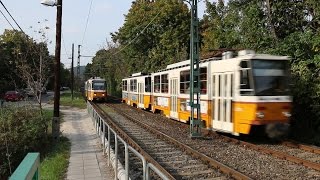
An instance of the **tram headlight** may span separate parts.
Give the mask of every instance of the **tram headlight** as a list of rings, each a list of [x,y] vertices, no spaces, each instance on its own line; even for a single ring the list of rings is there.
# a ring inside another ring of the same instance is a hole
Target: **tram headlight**
[[[95,96],[98,94],[94,93],[94,97]]]
[[[104,92],[102,95],[103,96],[105,96]]]
[[[257,111],[256,116],[261,119],[265,117],[263,116],[265,116],[263,112],[258,112]]]
[[[291,117],[291,113],[289,112],[282,112],[282,114],[286,117],[290,118]]]

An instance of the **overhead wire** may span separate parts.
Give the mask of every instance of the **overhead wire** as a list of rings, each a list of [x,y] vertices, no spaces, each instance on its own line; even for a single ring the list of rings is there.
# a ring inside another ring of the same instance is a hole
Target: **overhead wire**
[[[70,56],[66,48],[66,46],[64,38],[63,33],[61,33],[62,37],[63,45],[65,53],[68,57],[69,59],[70,57]]]
[[[1,13],[6,20],[13,29],[16,30],[7,18],[1,10],[0,11]]]
[[[6,7],[1,0],[0,1],[0,2],[4,8],[13,20],[15,23],[23,33],[24,33],[24,32],[20,26],[17,22],[13,17]]]
[[[91,1],[88,13],[86,21],[86,23],[83,35],[81,43],[82,46],[84,41],[84,40],[87,29],[88,24],[90,16],[92,4],[93,4],[93,0],[91,0]]]
[[[144,32],[146,28],[148,28],[153,21],[158,17],[161,12],[160,10],[153,18],[143,29],[143,30],[140,31],[136,36],[136,37],[129,41],[129,43],[125,46],[115,53],[112,55],[115,55],[119,53],[125,49],[127,47],[134,41]]]

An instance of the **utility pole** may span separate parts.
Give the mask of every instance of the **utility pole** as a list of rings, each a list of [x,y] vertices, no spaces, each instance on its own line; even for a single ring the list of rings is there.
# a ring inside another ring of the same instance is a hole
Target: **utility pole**
[[[71,94],[72,100],[73,102],[74,96],[73,92],[74,90],[74,68],[73,70],[74,66],[74,42],[72,45],[72,55],[71,70]]]
[[[77,69],[77,88],[80,82],[80,57],[81,57],[80,53],[80,49],[81,45],[78,45],[78,54]]]
[[[55,52],[54,71],[55,78],[54,85],[54,115],[52,125],[52,131],[53,137],[55,141],[59,141],[60,131],[60,119],[59,115],[60,105],[60,68],[61,48],[61,37],[62,17],[62,0],[57,0],[57,8],[56,27],[56,41]]]
[[[196,137],[201,137],[201,126],[202,120],[201,122],[200,100],[200,78],[199,57],[199,34],[198,27],[199,25],[197,9],[197,4],[198,0],[190,0],[192,1],[191,8],[191,29],[190,50],[190,104],[191,109],[190,130],[190,134],[191,138]],[[194,96],[196,96],[196,101],[194,100]],[[194,117],[196,114],[196,118]]]

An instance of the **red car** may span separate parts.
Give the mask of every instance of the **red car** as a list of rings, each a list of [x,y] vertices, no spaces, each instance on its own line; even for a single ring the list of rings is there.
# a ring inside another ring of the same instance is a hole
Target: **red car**
[[[15,91],[8,91],[6,92],[4,97],[5,101],[18,101],[23,99],[23,97],[19,92]]]

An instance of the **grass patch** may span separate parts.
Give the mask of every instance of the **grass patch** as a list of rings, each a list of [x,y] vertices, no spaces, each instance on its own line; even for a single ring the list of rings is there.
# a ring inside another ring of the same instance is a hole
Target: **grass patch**
[[[65,174],[66,174],[69,162],[71,143],[68,138],[61,136],[58,144],[54,144],[52,141],[51,130],[52,132],[52,125],[51,121],[53,116],[53,111],[49,110],[44,110],[44,116],[45,118],[50,120],[48,124],[48,133],[49,137],[47,138],[47,142],[43,145],[43,149],[41,153],[40,173],[41,179],[48,180],[59,180],[64,179]],[[59,123],[62,123],[63,119],[63,114],[60,114],[60,118],[61,122]]]
[[[83,109],[87,108],[86,107],[86,103],[84,99],[81,94],[82,93],[77,92],[74,92],[74,98],[72,101],[71,94],[70,92],[63,92],[65,93],[61,94],[60,100],[60,104],[64,106],[68,106],[75,107]]]
[[[51,146],[51,147],[46,154],[40,165],[40,169],[41,179],[48,180],[57,180],[64,179],[64,176],[67,170],[68,164],[69,163],[70,151],[71,144],[69,140],[65,137],[60,137],[60,141],[57,145]]]

